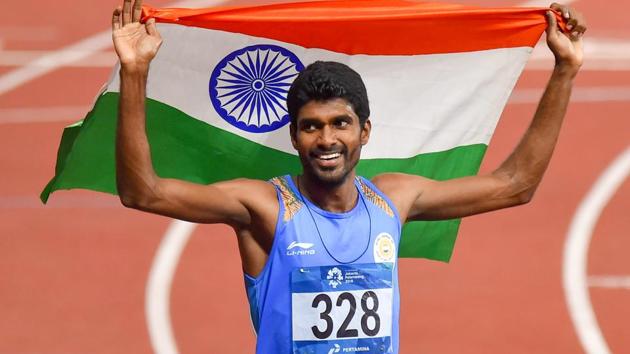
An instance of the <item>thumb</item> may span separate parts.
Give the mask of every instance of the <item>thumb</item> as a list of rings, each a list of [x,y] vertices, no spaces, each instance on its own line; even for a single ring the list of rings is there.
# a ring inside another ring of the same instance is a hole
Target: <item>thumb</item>
[[[552,11],[550,10],[546,12],[547,24],[548,24],[546,30],[548,38],[553,39],[557,38],[558,35],[557,22],[555,15],[556,14]]]
[[[145,25],[148,34],[155,37],[161,38],[161,37],[157,29],[155,19],[153,18],[149,18],[151,19],[147,20]]]

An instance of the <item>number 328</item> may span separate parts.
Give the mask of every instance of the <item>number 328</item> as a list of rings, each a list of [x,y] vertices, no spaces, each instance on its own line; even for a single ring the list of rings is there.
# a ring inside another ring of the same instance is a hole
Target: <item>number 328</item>
[[[360,321],[361,331],[367,336],[372,337],[378,334],[380,329],[381,320],[378,313],[379,305],[379,300],[377,294],[372,291],[367,291],[361,295],[360,306],[363,313]],[[333,331],[334,325],[334,321],[331,312],[333,309],[333,302],[331,298],[328,294],[318,294],[312,301],[312,308],[319,308],[321,303],[325,304],[323,311],[319,314],[319,318],[327,323],[323,329],[318,326],[312,326],[311,329],[314,336],[319,339],[326,339],[330,337]],[[357,311],[357,300],[354,295],[348,292],[344,292],[338,295],[335,305],[337,307],[342,307],[345,302],[349,303],[349,310],[345,318],[336,333],[336,338],[350,338],[359,337],[358,329],[348,328]],[[374,320],[371,327],[369,321],[370,317]]]

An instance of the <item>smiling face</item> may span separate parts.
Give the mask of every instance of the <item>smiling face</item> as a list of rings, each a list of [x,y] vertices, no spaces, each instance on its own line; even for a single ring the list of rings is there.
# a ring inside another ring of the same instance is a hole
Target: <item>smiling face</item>
[[[291,125],[291,137],[294,148],[298,151],[305,175],[322,183],[330,185],[338,185],[344,182],[354,169],[360,158],[361,147],[368,142],[371,125],[369,119],[361,126],[359,118],[350,104],[344,98],[335,98],[326,100],[312,100],[302,106],[297,115],[296,123]]]

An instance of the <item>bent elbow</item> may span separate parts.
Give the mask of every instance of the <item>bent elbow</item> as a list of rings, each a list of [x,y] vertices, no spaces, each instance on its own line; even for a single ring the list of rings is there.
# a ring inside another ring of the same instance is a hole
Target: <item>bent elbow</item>
[[[524,194],[519,196],[518,196],[517,200],[515,204],[516,205],[523,205],[527,204],[532,200],[533,196],[534,195],[528,194]]]
[[[139,204],[136,199],[131,196],[127,195],[124,195],[120,194],[119,197],[120,200],[122,205],[128,208],[137,209]]]
[[[525,180],[521,178],[517,178],[505,173],[501,173],[501,171],[495,171],[495,176],[501,181],[500,186],[500,194],[505,201],[507,207],[517,206],[529,203],[532,200],[538,185],[537,181],[531,180]]]
[[[119,191],[119,198],[122,205],[128,208],[136,209],[141,210],[146,210],[149,206],[151,202],[152,198],[150,194],[144,193],[133,193],[126,191],[122,191],[124,192]]]
[[[158,181],[154,180],[146,181],[147,180],[133,183],[124,183],[120,180],[117,180],[117,192],[122,205],[128,208],[143,210],[147,209],[157,198],[159,194]]]
[[[128,193],[120,193],[119,196],[122,205],[128,208],[140,210],[146,208],[146,202],[147,198],[140,196]]]
[[[523,191],[518,194],[517,194],[516,198],[515,205],[522,205],[527,204],[533,199],[535,192],[535,188],[531,188]]]

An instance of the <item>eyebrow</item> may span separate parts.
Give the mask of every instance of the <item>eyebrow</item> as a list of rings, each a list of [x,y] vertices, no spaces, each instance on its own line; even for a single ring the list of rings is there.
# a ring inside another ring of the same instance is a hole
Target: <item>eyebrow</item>
[[[321,122],[322,121],[316,118],[304,117],[306,118],[300,118],[299,120],[299,124],[303,124],[305,123],[309,124],[313,124]],[[339,115],[332,118],[334,120],[339,120],[341,119],[348,120],[352,121],[353,117],[347,114],[342,114],[344,115]]]

